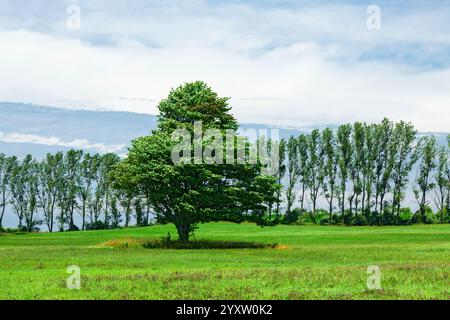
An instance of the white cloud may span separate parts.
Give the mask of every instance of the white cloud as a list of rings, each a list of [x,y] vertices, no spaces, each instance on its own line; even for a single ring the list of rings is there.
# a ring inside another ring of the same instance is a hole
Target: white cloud
[[[8,133],[4,133],[0,131],[0,141],[7,143],[23,143],[38,144],[42,145],[64,147],[78,149],[89,150],[93,150],[97,152],[104,153],[108,153],[119,152],[124,150],[126,146],[122,144],[120,145],[106,145],[102,143],[92,143],[85,139],[76,139],[65,141],[57,137],[52,136],[48,137],[31,134]]]
[[[450,44],[449,28],[443,28],[447,11],[439,8],[422,12],[411,11],[401,15],[401,7],[391,12],[383,9],[382,30],[370,33],[365,26],[366,13],[364,6],[326,6],[291,9],[256,8],[244,5],[223,5],[212,6],[203,1],[190,1],[180,7],[162,2],[152,6],[136,5],[131,14],[126,4],[102,7],[94,1],[86,8],[82,8],[82,31],[77,34],[64,31],[64,18],[50,20],[49,27],[53,32],[43,33],[31,30],[0,30],[0,100],[79,108],[96,108],[105,107],[136,112],[157,113],[157,102],[166,96],[171,88],[188,81],[204,80],[222,95],[232,97],[233,112],[239,121],[295,126],[362,121],[380,121],[383,117],[412,121],[420,130],[448,131],[450,116],[450,68],[425,68],[405,59],[388,59],[376,58],[360,61],[360,55],[382,56],[386,53],[383,48],[388,47],[400,55],[408,52],[407,46],[418,47],[426,57],[441,54],[442,48]],[[114,45],[97,45],[104,39],[113,39]],[[33,26],[35,21],[26,21]]]

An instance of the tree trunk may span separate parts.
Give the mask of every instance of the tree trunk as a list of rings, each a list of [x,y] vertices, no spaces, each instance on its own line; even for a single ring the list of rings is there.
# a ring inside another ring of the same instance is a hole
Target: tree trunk
[[[181,242],[187,242],[189,241],[189,237],[190,225],[186,222],[182,222],[176,225],[176,226],[178,233],[179,239],[177,239]]]
[[[2,227],[2,223],[5,211],[6,206],[4,204],[2,207],[2,211],[0,217],[0,228]]]
[[[330,221],[330,225],[332,223],[333,211],[332,213],[333,209],[333,196],[331,196],[329,206]]]
[[[365,183],[364,181],[363,188],[362,198],[361,205],[361,213],[364,214],[365,212],[365,206],[366,194],[365,187]]]
[[[316,220],[316,203],[317,199],[314,199],[313,202],[313,209],[312,216],[314,225],[315,224],[317,223]]]
[[[382,223],[382,218],[384,211],[384,199],[385,195],[383,192],[380,196],[380,212],[379,216],[380,226]]]
[[[70,224],[69,228],[71,231],[74,225],[73,214],[74,216],[74,206],[72,203],[70,211]]]
[[[353,202],[355,195],[354,193],[349,199],[349,210],[351,217],[353,214]]]
[[[85,231],[85,227],[86,213],[86,203],[87,202],[83,201],[83,205],[82,218],[82,231]]]
[[[425,215],[425,211],[426,197],[426,190],[424,190],[422,194],[421,207],[421,222],[424,223],[425,223],[425,218],[424,220]]]
[[[0,228],[2,227],[2,223],[4,215],[6,208],[6,198],[4,190],[2,193],[3,193],[2,200],[2,212],[0,216]]]
[[[302,189],[301,204],[301,211],[303,215],[304,208],[304,204],[305,190],[305,186],[306,185],[302,184]]]

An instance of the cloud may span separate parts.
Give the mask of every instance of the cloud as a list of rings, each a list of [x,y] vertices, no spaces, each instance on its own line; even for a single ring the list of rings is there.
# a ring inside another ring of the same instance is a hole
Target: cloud
[[[97,152],[104,153],[110,153],[119,152],[124,150],[126,146],[124,144],[118,145],[106,145],[102,143],[92,143],[85,139],[76,139],[65,141],[57,137],[51,136],[52,137],[47,137],[31,134],[8,133],[4,133],[0,131],[0,141],[7,143],[23,143],[38,144],[42,145],[64,147],[78,149],[89,150],[93,150]]]
[[[108,2],[98,1],[80,2],[82,22],[80,31],[70,32],[65,29],[65,3],[49,5],[45,2],[19,15],[19,10],[8,0],[8,18],[0,26],[0,100],[80,108],[104,108],[157,114],[157,102],[166,96],[170,89],[188,81],[205,80],[221,95],[231,97],[232,111],[241,122],[259,122],[268,124],[296,126],[361,121],[378,121],[385,117],[413,122],[420,130],[448,131],[450,91],[450,32],[448,28],[448,6],[437,4],[424,9],[413,1],[407,6],[394,6],[382,1],[382,29],[375,32],[366,30],[366,7],[362,5],[329,5],[320,0],[317,5],[302,1],[280,7],[270,3],[209,2],[197,1],[154,1],[150,6],[144,2]],[[39,18],[38,10],[46,11],[47,19]]]

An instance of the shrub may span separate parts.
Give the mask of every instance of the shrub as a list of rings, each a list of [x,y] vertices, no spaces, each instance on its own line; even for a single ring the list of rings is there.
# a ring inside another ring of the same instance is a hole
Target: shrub
[[[341,215],[341,220],[343,224],[347,225],[351,225],[353,220],[353,216],[350,212],[349,210],[345,210],[343,215]]]
[[[364,215],[356,214],[352,219],[351,225],[356,226],[364,226],[368,224],[366,217]]]
[[[397,224],[397,220],[395,215],[389,210],[387,210],[383,213],[382,218],[382,224],[385,225],[395,225]]]
[[[298,220],[302,214],[302,212],[300,208],[295,208],[289,213],[287,213],[283,216],[282,221],[283,224],[292,224],[298,221]]]
[[[27,232],[23,230],[16,228],[0,228],[0,235],[4,235],[8,234],[19,235],[27,234]]]
[[[254,249],[275,248],[278,244],[268,244],[252,242],[238,241],[224,241],[202,240],[186,242],[177,241],[171,240],[170,234],[167,235],[169,236],[161,238],[161,240],[147,240],[143,242],[143,247],[150,249],[217,249]]]
[[[94,222],[86,224],[86,230],[103,230],[108,229],[108,226],[102,221],[98,221]]]
[[[329,223],[329,212],[326,211],[322,209],[317,209],[316,212],[315,219],[316,223],[320,224],[324,224]],[[325,220],[325,223],[322,223],[322,220]]]
[[[72,227],[71,225],[67,231],[79,231],[80,230],[76,225],[72,225]]]
[[[401,225],[409,225],[412,223],[414,215],[410,209],[411,208],[401,208],[400,212],[399,219],[398,223]]]

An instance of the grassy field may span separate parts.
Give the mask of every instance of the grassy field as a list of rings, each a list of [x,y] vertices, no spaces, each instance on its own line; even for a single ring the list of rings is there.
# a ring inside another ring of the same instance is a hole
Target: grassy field
[[[169,232],[175,236],[175,228],[171,225],[108,231],[0,236],[0,299],[450,299],[450,226],[366,227],[284,226],[263,229],[251,224],[211,223],[200,227],[196,234],[196,239],[253,241],[280,244],[274,249],[178,250],[146,249],[141,247],[115,248],[104,245],[107,241],[125,239],[157,239]],[[367,269],[371,265],[378,265],[382,271],[381,291],[366,290]],[[81,290],[70,290],[66,288],[66,268],[70,265],[78,265],[81,269]]]

